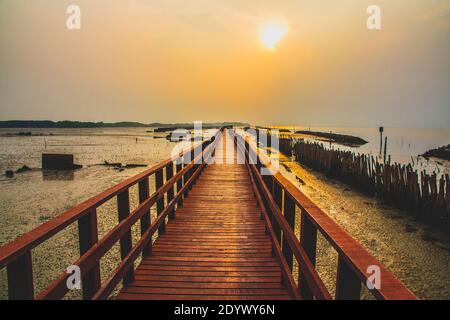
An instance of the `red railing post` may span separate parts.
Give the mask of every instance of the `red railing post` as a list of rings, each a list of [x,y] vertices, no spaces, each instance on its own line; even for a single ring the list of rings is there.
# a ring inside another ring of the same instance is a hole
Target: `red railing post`
[[[170,180],[173,176],[174,170],[174,165],[172,161],[170,164],[166,166],[166,182]],[[174,196],[174,186],[171,186],[167,192],[167,202],[168,204],[173,200]],[[170,219],[174,219],[175,217],[175,208],[174,208],[169,212],[168,217]]]
[[[269,177],[268,181],[271,181],[272,185],[272,194],[274,199],[277,206],[280,210],[281,213],[283,209],[282,203],[283,197],[283,191],[281,187],[275,180],[273,176],[266,176]],[[275,233],[279,244],[280,244],[281,247],[281,228],[276,219],[274,216],[275,213],[272,213],[272,220],[271,222]]]
[[[304,249],[311,263],[315,266],[316,262],[317,231],[314,225],[309,219],[306,214],[302,212],[301,217],[300,240],[300,244]],[[299,274],[299,278],[298,283],[301,294],[304,299],[312,299],[313,295],[304,278],[303,272],[300,267]]]
[[[163,170],[162,168],[156,172],[155,175],[156,190],[159,190],[163,185]],[[163,196],[158,200],[157,201],[157,215],[160,215],[164,209],[164,196]],[[165,233],[165,221],[163,221],[158,229],[159,236],[160,235],[164,233]]]
[[[295,210],[296,206],[294,201],[289,194],[285,191],[284,194],[284,216],[290,227],[292,231],[294,231],[295,223]],[[283,254],[291,270],[293,269],[293,253],[286,238],[283,235],[283,241],[282,248]]]
[[[8,294],[10,300],[33,300],[34,298],[33,269],[32,271],[32,258],[31,251],[27,251],[7,266],[8,288]]]
[[[346,261],[339,255],[338,263],[338,267],[336,283],[336,291],[335,300],[359,300],[361,292],[361,283],[360,281]]]
[[[301,208],[301,231],[299,247],[297,242],[292,240],[292,234],[287,233],[289,242],[296,259],[302,267],[299,271],[298,285],[303,299],[332,299],[315,268],[316,262],[317,233],[319,232],[324,235],[326,240],[339,254],[336,295],[336,299],[360,299],[361,286],[365,279],[361,279],[360,272],[369,265],[381,265],[378,261],[330,218],[289,181],[279,173],[273,177],[283,189],[285,194],[283,208],[284,221],[282,221],[283,238],[282,251],[284,261],[290,257],[284,257],[287,247],[284,242],[284,232],[291,231],[287,228],[287,221],[293,231],[295,224],[296,207]],[[383,287],[372,292],[376,299],[416,299],[415,295],[411,292],[393,275],[385,270],[383,274],[384,279],[389,278],[383,282]],[[264,208],[279,204],[275,200],[275,192],[273,188],[273,182],[267,176],[261,177],[258,171],[255,175],[252,167],[251,174],[258,177],[258,183],[254,189],[259,190],[263,184],[270,190],[263,190],[266,196],[260,200]],[[247,152],[246,159],[250,158],[250,154],[259,152],[258,144],[252,146],[245,138],[244,145]],[[255,167],[259,169],[268,163],[263,157],[259,158]],[[272,210],[267,210],[266,214],[269,221],[272,220],[270,216]],[[268,199],[268,192],[273,194],[272,200]],[[274,242],[276,238],[275,232],[271,233]],[[285,196],[288,192],[292,199]],[[294,218],[289,214],[293,213]]]
[[[190,170],[189,177],[189,178],[193,176],[194,172],[195,172],[196,166],[194,162],[195,158],[195,147],[192,151],[191,149],[191,158],[192,166]],[[194,185],[194,180],[188,188],[190,190],[192,189]]]
[[[92,209],[82,217],[78,220],[79,236],[79,242],[80,256],[83,256],[93,245],[97,243],[98,239],[97,213],[95,208]],[[85,274],[82,279],[83,298],[87,300],[92,298],[96,292],[100,287],[101,283],[100,272],[100,266],[98,262],[97,262],[94,267]]]
[[[245,138],[244,142],[245,152],[244,157],[245,155],[245,161],[251,165],[249,160],[250,158],[250,156],[249,143],[247,138]]]
[[[192,161],[192,157],[189,162],[190,153],[188,152],[184,154],[183,159],[183,165],[184,167],[189,166],[191,161]],[[183,177],[184,185],[187,183],[191,175],[191,169],[190,169],[188,170],[187,170]],[[187,197],[189,190],[189,188],[186,188],[183,195],[185,199]]]
[[[178,179],[177,184],[177,193],[182,189],[183,185],[183,176],[182,176]],[[179,158],[180,163],[177,163],[176,166],[176,172],[179,173],[183,168],[182,158]],[[181,195],[178,200],[177,205],[179,207],[181,207],[183,204],[183,195]]]
[[[126,189],[117,195],[117,202],[118,208],[119,222],[125,219],[130,213],[129,189]],[[122,261],[132,249],[132,239],[131,230],[128,230],[120,240],[120,247]],[[131,266],[123,279],[123,282],[125,286],[129,284],[134,281],[134,270]]]
[[[149,198],[149,178],[147,177],[138,182],[140,183],[138,184],[139,192],[139,203],[141,204],[146,200]],[[150,208],[142,217],[140,220],[141,235],[143,235],[147,231],[151,224],[151,217]],[[150,240],[148,244],[144,249],[142,253],[143,256],[150,256],[152,251],[152,241]]]

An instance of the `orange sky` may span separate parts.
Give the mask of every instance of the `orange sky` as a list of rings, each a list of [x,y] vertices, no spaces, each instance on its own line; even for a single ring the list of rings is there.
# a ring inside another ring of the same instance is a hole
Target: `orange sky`
[[[449,2],[433,0],[324,1],[212,0],[146,0],[120,1],[0,0],[0,119],[55,119],[114,121],[129,120],[145,122],[206,121],[247,121],[251,123],[297,125],[372,126],[370,125],[448,127],[450,122],[449,88],[450,80]],[[258,35],[261,23],[280,18],[289,25],[289,31],[274,51],[263,48]],[[77,3],[82,9],[82,30],[69,32],[65,26],[67,4]],[[366,7],[375,2],[382,8],[383,26],[381,31],[369,31],[366,27]]]

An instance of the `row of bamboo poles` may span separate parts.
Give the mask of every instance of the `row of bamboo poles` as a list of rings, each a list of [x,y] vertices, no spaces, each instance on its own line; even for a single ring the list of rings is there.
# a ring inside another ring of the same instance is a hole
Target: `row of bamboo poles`
[[[438,225],[450,233],[450,178],[448,174],[438,177],[435,172],[430,174],[425,171],[417,172],[411,164],[405,165],[390,162],[378,161],[378,157],[346,151],[325,148],[322,143],[301,141],[294,141],[290,139],[280,139],[280,151],[287,155],[293,155],[297,161],[317,171],[324,173],[328,176],[342,181],[369,195],[374,195],[390,204],[408,211],[415,215],[421,220]]]

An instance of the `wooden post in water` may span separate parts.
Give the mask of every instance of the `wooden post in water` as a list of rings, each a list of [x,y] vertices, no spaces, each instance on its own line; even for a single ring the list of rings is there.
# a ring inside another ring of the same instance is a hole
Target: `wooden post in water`
[[[382,151],[383,140],[383,136],[384,128],[383,127],[379,127],[380,137],[380,149],[379,153],[381,157]]]
[[[385,137],[384,152],[384,163],[386,164],[387,147],[387,137]]]
[[[330,131],[330,140],[329,138],[330,150],[332,146],[332,138],[331,137],[332,131]]]

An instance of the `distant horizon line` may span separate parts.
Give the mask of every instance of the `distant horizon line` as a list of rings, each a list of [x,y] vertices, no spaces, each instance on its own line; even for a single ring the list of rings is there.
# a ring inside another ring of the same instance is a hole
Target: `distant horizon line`
[[[187,126],[191,126],[196,122],[175,122],[171,123],[157,122],[145,123],[134,121],[119,121],[115,122],[93,121],[62,120],[60,121],[46,120],[0,120],[0,128],[85,128],[108,127],[147,127],[151,128],[158,127]],[[222,122],[203,122],[203,125],[209,126],[226,125],[240,125],[245,126],[249,125],[249,123],[228,121]]]
[[[126,120],[122,121],[107,121],[85,120],[28,120],[20,120],[14,119],[12,120],[0,120],[0,128],[73,128],[84,128],[107,127],[128,127],[149,127],[151,128],[161,126],[159,127],[182,126],[193,125],[196,121],[174,122],[161,122],[159,121],[147,123],[136,121],[130,121]],[[341,125],[325,125],[283,124],[266,124],[256,123],[250,124],[249,122],[237,121],[214,121],[204,122],[201,123],[208,126],[221,124],[224,125],[252,126],[282,127],[287,128],[292,127],[299,128],[376,128],[381,127],[378,125],[357,126]],[[416,129],[445,129],[450,130],[450,126],[446,127],[436,126],[437,127],[419,126],[394,126],[386,125],[382,127],[389,128]],[[49,125],[48,127],[44,125]]]

